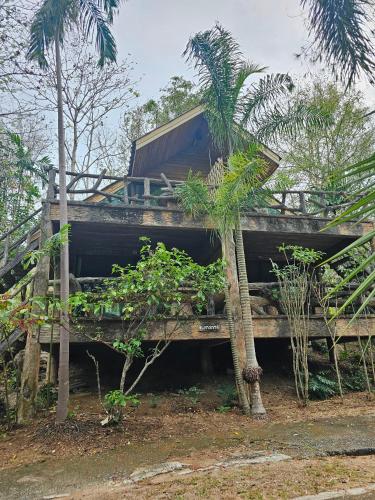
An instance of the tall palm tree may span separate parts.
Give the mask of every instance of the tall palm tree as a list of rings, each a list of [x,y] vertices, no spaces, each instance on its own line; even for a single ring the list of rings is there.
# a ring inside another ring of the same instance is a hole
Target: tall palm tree
[[[243,243],[242,238],[236,238],[237,258],[239,282],[238,287],[235,248],[233,237],[233,228],[237,223],[240,211],[247,205],[250,197],[254,204],[260,197],[264,199],[268,193],[260,188],[264,181],[262,177],[265,168],[264,161],[257,156],[257,150],[254,146],[244,153],[238,153],[228,158],[228,166],[217,189],[209,191],[207,184],[203,178],[190,174],[185,182],[175,190],[183,209],[193,217],[200,216],[208,216],[209,224],[214,226],[222,245],[223,258],[226,263],[225,269],[226,277],[225,298],[234,369],[235,378],[240,404],[245,414],[262,414],[264,410],[260,397],[259,382],[259,368],[255,351],[254,339],[251,333],[253,329],[250,305],[242,300],[248,296],[248,284]],[[246,367],[245,376],[247,380],[251,377],[253,369],[256,373],[255,388],[252,392],[252,406],[251,411],[245,386],[241,366]],[[244,331],[243,325],[251,336],[245,335],[245,359],[241,356],[244,350],[241,341]],[[236,236],[242,235],[242,231],[236,231]]]
[[[307,9],[310,32],[313,38],[313,47],[318,55],[317,59],[324,59],[329,65],[333,74],[338,77],[348,87],[353,85],[360,75],[365,75],[373,85],[375,78],[375,40],[372,28],[374,20],[374,0],[300,0],[302,6]],[[351,206],[327,226],[331,227],[355,219],[359,221],[373,218],[375,214],[375,153],[368,158],[348,168],[343,168],[342,178],[353,186],[353,198],[358,199]],[[354,315],[354,320],[365,309],[375,295],[375,249],[373,244],[375,237],[375,228],[327,260],[329,261],[340,259],[347,256],[352,251],[365,246],[372,246],[368,257],[355,267],[348,277],[342,280],[331,293],[335,293],[349,282],[356,279],[360,279],[359,285],[335,314],[336,316],[343,312],[347,307],[360,298],[364,297],[361,305]],[[366,279],[362,280],[360,278],[364,270],[368,271]]]
[[[278,112],[280,125],[285,128],[287,121],[280,113],[277,104],[278,100],[294,88],[290,75],[284,74],[268,75],[249,85],[249,78],[264,72],[266,68],[244,61],[239,46],[230,33],[217,23],[212,29],[198,33],[189,41],[184,53],[188,61],[192,62],[199,75],[206,115],[213,140],[226,159],[256,140],[248,134],[248,126],[256,124],[265,129],[270,122],[275,130],[275,112]],[[230,227],[230,233],[234,230],[235,236],[242,316],[247,355],[247,362],[244,374],[246,380],[250,383],[252,407],[252,413],[256,415],[266,413],[261,398],[259,382],[262,371],[257,362],[251,313],[251,308],[239,210],[237,209],[235,222]],[[296,119],[289,124],[296,127]],[[231,235],[223,241],[230,241],[233,236]],[[223,254],[229,253],[223,248]]]
[[[31,25],[28,58],[32,60],[36,60],[41,68],[45,68],[49,65],[46,56],[49,49],[54,48],[56,67],[57,95],[59,179],[60,201],[60,229],[68,224],[66,181],[65,142],[63,110],[61,51],[67,31],[77,25],[88,39],[94,33],[96,38],[96,48],[99,54],[99,65],[102,66],[107,62],[115,61],[117,52],[115,41],[109,27],[115,12],[119,9],[120,0],[44,0],[34,17]],[[65,420],[68,411],[69,389],[69,318],[67,308],[69,296],[69,249],[68,242],[61,244],[60,267],[60,297],[62,305],[60,323],[59,385],[57,411],[56,417],[58,422]]]

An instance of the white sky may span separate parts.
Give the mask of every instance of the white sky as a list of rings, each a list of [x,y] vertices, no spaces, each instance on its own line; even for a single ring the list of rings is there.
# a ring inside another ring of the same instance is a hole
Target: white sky
[[[246,58],[252,61],[269,67],[269,72],[288,72],[297,77],[303,78],[308,71],[318,72],[318,68],[311,66],[304,60],[297,60],[295,56],[302,46],[308,43],[308,35],[305,23],[305,18],[299,0],[128,0],[122,4],[119,16],[115,19],[114,33],[116,37],[120,58],[124,58],[131,54],[131,58],[136,64],[133,77],[141,80],[138,86],[142,96],[142,101],[152,97],[157,97],[158,90],[166,84],[172,75],[182,75],[190,79],[194,79],[194,73],[187,65],[181,55],[190,36],[201,30],[209,29],[217,21],[230,30],[238,41]],[[364,83],[359,86],[365,90],[370,102],[375,104],[375,90]]]

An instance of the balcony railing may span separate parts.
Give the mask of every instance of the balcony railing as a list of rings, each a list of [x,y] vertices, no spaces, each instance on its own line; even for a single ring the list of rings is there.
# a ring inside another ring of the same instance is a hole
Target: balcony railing
[[[168,179],[166,175],[162,173],[159,178],[120,176],[107,175],[105,170],[101,174],[76,173],[68,171],[67,193],[71,200],[78,200],[87,203],[105,203],[116,205],[151,208],[155,207],[179,209],[175,189],[179,185],[184,181]],[[357,199],[344,191],[294,190],[270,192],[265,202],[261,205],[253,207],[249,212],[262,214],[325,218],[334,218]],[[50,182],[48,190],[48,200],[58,199],[59,188],[55,181],[57,171],[53,170],[50,176]]]

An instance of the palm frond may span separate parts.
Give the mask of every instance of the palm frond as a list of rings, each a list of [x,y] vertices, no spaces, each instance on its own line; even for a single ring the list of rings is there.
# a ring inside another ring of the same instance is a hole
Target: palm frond
[[[241,124],[245,127],[248,125],[250,119],[254,118],[265,111],[269,110],[271,106],[275,105],[283,95],[290,93],[293,90],[294,86],[292,79],[289,74],[272,74],[260,79],[256,84],[252,84],[249,90],[240,103],[242,110]]]
[[[41,68],[45,69],[48,65],[46,54],[50,46],[54,43],[56,34],[59,34],[60,44],[64,40],[64,30],[72,25],[77,18],[77,6],[74,0],[45,0],[34,16],[30,30],[30,38],[27,56],[28,60],[36,60]]]
[[[362,72],[372,80],[375,68],[375,50],[371,30],[372,22],[370,11],[374,6],[372,0],[301,0],[301,5],[307,8],[308,12],[309,31],[313,38],[313,45],[318,59],[325,58],[332,67],[335,75],[346,82],[348,86],[352,85]]]
[[[263,111],[262,115],[254,119],[256,130],[256,138],[260,141],[265,141],[277,138],[281,136],[288,137],[296,137],[300,129],[309,129],[313,130],[322,126],[326,123],[328,118],[323,114],[321,109],[311,105],[306,105],[302,103],[289,105],[285,110],[275,104],[271,109]]]
[[[94,30],[96,34],[96,48],[99,54],[98,66],[103,66],[107,61],[112,62],[116,62],[117,50],[115,40],[109,28],[108,22],[104,17],[100,7],[101,1],[89,0],[79,0],[80,12],[80,17],[85,36],[89,37]],[[119,5],[113,0],[110,2],[105,2],[105,8],[109,9],[109,4]],[[113,8],[110,8],[109,13],[112,18],[113,15]]]
[[[210,30],[200,32],[190,39],[183,54],[197,71],[203,95],[202,99],[205,105],[207,117],[213,138],[218,147],[224,152],[232,138],[235,104],[232,91],[238,74],[243,67],[242,54],[238,44],[234,39],[229,31],[225,30],[221,25],[217,24]]]
[[[114,16],[114,14],[118,13],[121,2],[121,0],[97,0],[96,2],[99,8],[105,12],[107,16],[107,22],[111,24],[112,24]]]
[[[267,167],[265,162],[258,154],[259,150],[258,145],[252,143],[246,151],[237,153],[229,157],[228,162],[228,167],[224,175],[222,182],[216,192],[215,199],[215,207],[213,217],[219,230],[223,234],[234,227],[238,214],[248,201],[249,197],[257,200],[264,195],[261,188],[264,182],[264,173]]]
[[[181,207],[191,216],[194,218],[209,214],[211,205],[208,188],[207,184],[202,177],[190,171],[186,180],[180,185],[176,187],[175,194]]]

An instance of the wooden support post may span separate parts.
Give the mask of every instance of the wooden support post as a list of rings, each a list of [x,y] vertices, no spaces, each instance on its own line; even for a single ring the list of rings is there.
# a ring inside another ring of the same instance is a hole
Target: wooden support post
[[[213,297],[211,296],[209,296],[207,300],[207,315],[210,316],[214,316],[215,314],[215,302]]]
[[[40,346],[39,339],[40,327],[34,324],[28,330],[27,335],[23,368],[21,378],[21,385],[17,420],[20,424],[24,423],[30,419],[35,413],[35,403],[38,390],[40,358]],[[50,263],[50,257],[48,254],[42,256],[38,262],[34,278],[33,293],[33,297],[44,297],[47,295],[49,279]],[[43,208],[41,220],[41,231],[40,246],[52,235],[52,224],[50,220],[50,210],[48,202]],[[45,314],[45,310],[35,303],[33,303],[31,309],[32,315]]]
[[[46,372],[45,383],[47,384],[51,384],[56,385],[57,383],[57,371],[56,354],[54,348],[54,346],[51,346],[49,351],[48,354]]]
[[[150,193],[150,179],[148,178],[144,178],[144,204],[145,206],[149,206],[150,204],[150,197],[149,199]]]
[[[201,367],[202,373],[207,376],[213,375],[214,371],[214,369],[212,357],[212,351],[210,347],[211,346],[203,345],[200,349],[200,353]]]

